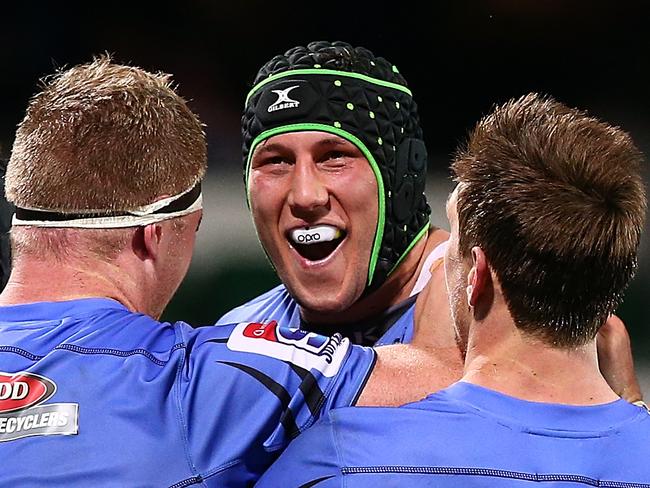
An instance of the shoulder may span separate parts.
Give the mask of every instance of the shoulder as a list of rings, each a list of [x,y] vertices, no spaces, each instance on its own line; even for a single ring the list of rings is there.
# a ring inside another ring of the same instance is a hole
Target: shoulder
[[[351,346],[348,340],[339,335],[329,337],[295,328],[288,327],[275,320],[264,322],[243,322],[204,327],[192,330],[185,329],[186,339],[190,360],[201,361],[208,357],[218,361],[235,361],[258,367],[283,369],[289,364],[310,371],[318,372],[326,377],[333,377],[338,373],[350,352]]]
[[[76,351],[87,356],[112,356],[125,358],[146,356],[154,363],[160,365],[171,360],[173,354],[184,346],[182,329],[192,329],[188,324],[161,322],[145,314],[130,311],[125,308],[99,306],[77,313],[69,319],[63,321],[53,332],[51,340],[36,342],[35,347],[53,348],[58,343],[64,343],[57,348]]]
[[[209,412],[219,403],[223,411],[236,412],[243,429],[251,430],[256,422],[264,425],[265,448],[274,450],[285,445],[325,412],[333,408],[347,406],[353,403],[371,372],[375,357],[371,349],[351,346],[348,340],[339,335],[331,338],[295,329],[284,328],[272,321],[267,323],[245,322],[214,327],[205,327],[188,332],[186,339],[186,357],[181,374],[181,386],[183,401],[187,408],[209,405]]]

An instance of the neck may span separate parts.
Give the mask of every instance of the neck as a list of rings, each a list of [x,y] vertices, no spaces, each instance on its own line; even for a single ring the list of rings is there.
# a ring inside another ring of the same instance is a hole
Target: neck
[[[491,313],[483,320],[471,325],[464,372],[462,380],[495,390],[508,395],[530,401],[576,405],[590,405],[610,402],[619,398],[611,389],[601,374],[598,365],[595,340],[584,346],[572,348],[558,348],[517,329],[506,309],[499,314]]]
[[[305,321],[316,324],[350,324],[359,322],[372,317],[408,298],[421,272],[427,256],[440,244],[449,238],[448,232],[432,226],[425,237],[419,240],[389,277],[378,289],[360,299],[347,309],[329,313],[317,312],[301,308],[301,315]]]
[[[142,293],[138,289],[138,285],[129,273],[125,273],[118,262],[108,262],[96,260],[89,262],[75,261],[74,264],[55,260],[27,256],[14,260],[12,271],[6,286],[0,296],[0,306],[49,301],[62,301],[86,298],[111,298],[121,303],[132,311],[147,312],[147,306]]]

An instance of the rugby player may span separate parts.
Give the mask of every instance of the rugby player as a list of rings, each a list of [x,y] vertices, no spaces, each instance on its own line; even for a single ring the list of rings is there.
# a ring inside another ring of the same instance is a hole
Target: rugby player
[[[617,306],[636,269],[638,244],[645,217],[646,201],[640,170],[641,155],[627,133],[553,100],[531,94],[498,107],[476,125],[466,148],[459,152],[452,166],[458,184],[446,205],[452,233],[445,255],[445,271],[453,318],[466,355],[463,380],[416,403],[397,408],[347,408],[335,410],[293,443],[256,486],[265,487],[474,487],[581,486],[650,487],[650,471],[645,450],[650,434],[650,416],[644,406],[635,406],[619,398],[599,371],[595,337],[600,326]]]
[[[282,284],[224,315],[217,324],[245,321],[264,321],[272,317],[284,324],[325,334],[341,333],[359,345],[406,343],[412,340],[413,328],[424,308],[419,294],[429,282],[432,293],[446,294],[443,269],[440,265],[449,233],[429,224],[430,209],[424,193],[427,155],[416,104],[405,80],[394,65],[366,49],[345,43],[320,41],[293,48],[262,65],[247,98],[242,124],[246,191],[257,234]],[[623,325],[615,317],[603,327],[601,340],[601,367],[613,388],[631,402],[642,397],[634,372],[628,335]],[[438,308],[427,308],[427,321],[436,326],[424,329],[428,343],[443,347],[449,369],[461,377],[462,359],[459,351],[453,352],[453,328],[446,297],[441,297]]]
[[[430,209],[424,191],[427,168],[427,154],[415,101],[405,79],[393,64],[366,49],[339,42],[313,42],[272,58],[260,68],[247,98],[242,124],[246,191],[257,233],[264,249],[283,284],[224,315],[218,323],[246,320],[263,320],[271,316],[281,316],[285,323],[326,334],[339,332],[361,345],[407,343],[412,339],[417,296],[433,274],[432,286],[444,294],[444,273],[440,265],[448,233],[429,224]],[[453,329],[447,305],[439,311],[439,333]],[[459,354],[453,363],[460,374],[462,362]]]
[[[116,64],[104,57],[52,76],[30,103],[16,136],[6,175],[6,197],[17,206],[11,235],[14,264],[8,284],[0,296],[0,477],[1,486],[246,486],[254,482],[292,439],[329,409],[354,404],[397,404],[414,400],[452,380],[444,360],[438,369],[430,365],[445,354],[418,344],[390,346],[376,350],[353,345],[339,334],[330,338],[279,326],[270,314],[267,321],[194,329],[183,323],[160,323],[158,318],[186,273],[201,217],[201,183],[206,167],[206,143],[201,123],[170,85],[170,77]],[[416,378],[405,386],[401,380],[412,373]]]

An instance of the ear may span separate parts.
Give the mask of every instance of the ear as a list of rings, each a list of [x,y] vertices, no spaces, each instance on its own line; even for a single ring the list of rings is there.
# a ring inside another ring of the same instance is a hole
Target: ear
[[[143,260],[156,260],[161,252],[162,227],[156,223],[137,228],[138,229],[134,237],[133,245],[135,253]]]
[[[480,247],[476,246],[471,249],[473,263],[468,275],[467,297],[469,306],[475,307],[479,299],[484,293],[490,278],[490,272],[486,256]]]

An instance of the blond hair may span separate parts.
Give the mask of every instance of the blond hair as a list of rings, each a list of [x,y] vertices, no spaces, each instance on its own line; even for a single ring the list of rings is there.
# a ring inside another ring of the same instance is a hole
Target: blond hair
[[[25,117],[19,125],[5,179],[6,198],[18,207],[66,213],[94,213],[98,215],[130,210],[150,204],[164,196],[176,195],[196,185],[204,176],[207,163],[206,143],[202,124],[175,90],[168,74],[153,74],[136,67],[114,64],[108,56],[101,56],[87,64],[76,66],[44,80],[42,90],[29,103]],[[34,227],[14,227],[11,234],[14,257],[27,254],[65,259],[87,256],[111,259],[128,243],[133,229],[46,229]]]
[[[106,55],[90,63],[74,67],[45,81],[42,91],[30,101],[25,118],[19,125],[6,175],[5,188],[7,198],[18,207],[71,213],[87,211],[106,212],[123,211],[149,204],[164,195],[175,195],[195,185],[204,175],[207,161],[206,142],[201,123],[171,86],[169,75],[149,73],[139,68],[114,64]]]

